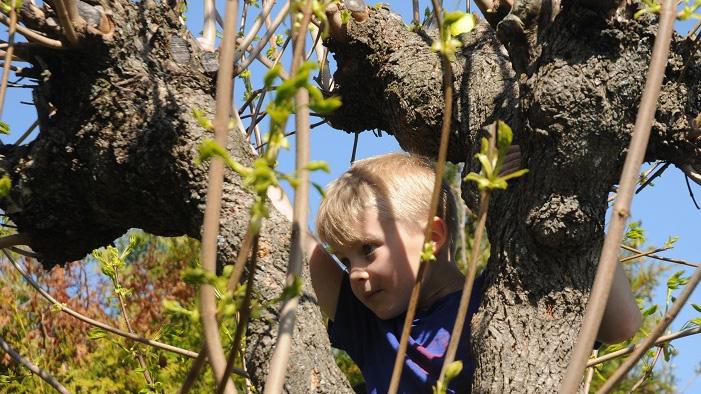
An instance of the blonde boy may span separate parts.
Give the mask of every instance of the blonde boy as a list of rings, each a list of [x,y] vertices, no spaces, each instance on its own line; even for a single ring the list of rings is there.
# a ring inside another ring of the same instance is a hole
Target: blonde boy
[[[393,153],[359,161],[330,185],[317,217],[318,234],[345,266],[345,271],[337,265],[320,245],[311,245],[310,268],[313,286],[322,310],[331,320],[328,331],[333,346],[347,351],[362,370],[368,393],[383,393],[387,391],[400,338],[405,313],[417,274],[435,174],[432,163],[423,158],[403,153]],[[429,265],[423,280],[417,315],[413,325],[399,391],[405,393],[430,393],[440,371],[456,315],[464,279],[453,260],[454,239],[458,231],[454,200],[448,186],[443,184],[437,215],[430,220],[431,236],[437,260]],[[640,315],[623,272],[619,267],[599,338],[604,341],[618,340],[633,335],[639,325]],[[450,384],[449,392],[468,392],[473,368],[469,347],[469,324],[465,324],[457,354],[464,364],[463,372]],[[469,311],[470,315],[478,309],[482,292],[479,279],[475,285]],[[622,309],[633,321],[628,327],[607,323],[607,316],[619,321]],[[512,168],[515,161],[512,156],[505,167]]]

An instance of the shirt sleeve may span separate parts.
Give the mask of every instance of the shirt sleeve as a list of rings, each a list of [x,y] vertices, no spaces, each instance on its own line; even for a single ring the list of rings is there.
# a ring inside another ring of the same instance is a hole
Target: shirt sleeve
[[[368,340],[373,337],[371,334],[373,322],[377,319],[374,314],[355,297],[351,290],[348,275],[344,273],[338,298],[334,321],[330,322],[327,329],[331,345],[336,348],[346,351],[361,368],[363,364],[364,349],[368,344]]]

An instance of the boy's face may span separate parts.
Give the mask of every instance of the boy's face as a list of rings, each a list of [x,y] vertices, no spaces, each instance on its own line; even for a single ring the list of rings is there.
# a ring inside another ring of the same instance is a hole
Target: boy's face
[[[360,234],[364,234],[365,238],[355,242],[345,249],[337,251],[337,255],[348,266],[352,291],[359,300],[381,319],[390,319],[406,311],[419,266],[419,258],[425,236],[420,226],[405,225],[399,222],[380,218],[376,208],[367,208],[358,226]]]

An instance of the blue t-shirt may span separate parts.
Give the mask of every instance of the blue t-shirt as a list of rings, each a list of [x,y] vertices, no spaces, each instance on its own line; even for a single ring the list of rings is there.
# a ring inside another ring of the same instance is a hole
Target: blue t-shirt
[[[389,388],[392,372],[401,335],[405,314],[386,320],[381,320],[352,294],[347,274],[341,286],[334,322],[329,324],[328,331],[332,346],[346,351],[362,371],[368,393],[377,394],[386,393]],[[407,353],[398,392],[403,393],[431,393],[439,376],[454,324],[462,292],[458,291],[445,296],[434,303],[428,310],[417,312],[412,327],[407,349]],[[469,393],[474,365],[470,355],[470,322],[472,314],[478,309],[481,297],[481,277],[474,284],[468,313],[455,359],[463,361],[463,369],[460,375],[453,379],[448,389],[448,393]]]

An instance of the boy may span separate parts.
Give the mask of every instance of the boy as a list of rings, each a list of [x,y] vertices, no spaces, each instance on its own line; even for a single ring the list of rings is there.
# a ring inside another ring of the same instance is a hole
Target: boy
[[[331,320],[328,331],[333,346],[345,350],[360,367],[369,393],[387,393],[400,339],[405,313],[417,273],[435,174],[431,163],[423,158],[402,153],[394,153],[358,161],[344,174],[329,186],[326,199],[321,204],[317,218],[318,233],[322,241],[330,246],[348,271],[341,270],[321,246],[311,242],[310,268],[313,286],[322,310]],[[431,221],[431,239],[437,260],[428,265],[412,330],[399,389],[403,393],[430,393],[440,371],[456,315],[464,279],[454,262],[454,239],[458,231],[454,200],[448,187],[444,183],[436,216]],[[640,324],[640,313],[630,291],[627,280],[619,266],[598,339],[607,342],[619,341],[633,335]],[[468,317],[456,357],[463,360],[463,372],[451,382],[449,392],[467,392],[470,384],[473,366],[469,358],[469,317],[479,308],[481,291],[478,278],[470,304]],[[519,166],[513,159],[504,168]],[[613,323],[622,321],[632,322],[625,327]]]

